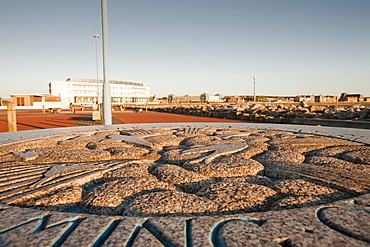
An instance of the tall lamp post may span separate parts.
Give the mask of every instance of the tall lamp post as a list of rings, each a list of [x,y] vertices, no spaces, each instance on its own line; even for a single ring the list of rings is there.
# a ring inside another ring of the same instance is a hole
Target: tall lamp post
[[[109,78],[108,71],[109,71],[108,66],[108,23],[107,4],[107,0],[101,0],[102,25],[102,33],[103,55],[103,73],[104,77],[103,92],[103,116],[104,124],[107,125],[112,125],[112,118],[111,99]]]
[[[253,76],[254,80],[254,102],[256,102],[256,75]]]
[[[99,34],[98,35],[95,29],[95,34],[92,36],[95,38],[96,52],[96,65],[97,81],[97,99],[96,103],[98,104],[98,109],[99,107],[99,100],[100,96],[99,83],[99,70],[98,53],[98,38],[100,37]]]

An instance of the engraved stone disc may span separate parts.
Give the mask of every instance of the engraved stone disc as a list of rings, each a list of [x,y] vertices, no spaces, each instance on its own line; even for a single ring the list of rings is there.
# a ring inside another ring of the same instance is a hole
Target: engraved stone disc
[[[118,130],[99,130],[45,137],[0,145],[0,212],[4,217],[11,212],[18,216],[7,222],[2,218],[5,227],[0,228],[0,243],[19,246],[25,243],[36,246],[40,244],[71,245],[77,244],[98,246],[110,243],[114,245],[189,246],[240,246],[246,241],[255,246],[269,246],[320,243],[364,246],[370,243],[369,232],[370,147],[368,143],[298,131],[231,127],[202,126],[198,127],[170,127]],[[346,218],[347,213],[351,217],[361,217],[362,226],[357,223],[338,219],[336,215]],[[282,221],[290,222],[287,227],[294,229],[273,231],[274,226],[283,228]],[[43,237],[46,232],[57,231],[58,238]],[[77,234],[85,234],[88,240],[81,243]],[[119,240],[117,233],[124,230],[127,234]],[[26,233],[23,237],[15,238],[19,230]],[[89,231],[80,227],[90,221]],[[325,229],[333,235],[326,239]],[[294,221],[295,216],[300,219],[298,223]],[[31,212],[28,216],[22,212]],[[90,232],[95,228],[95,235]]]

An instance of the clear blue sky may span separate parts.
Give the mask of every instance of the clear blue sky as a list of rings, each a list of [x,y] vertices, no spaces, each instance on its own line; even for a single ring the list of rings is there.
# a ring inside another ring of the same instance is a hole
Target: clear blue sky
[[[322,94],[338,95],[342,92],[361,93],[370,97],[370,0],[108,0],[109,30],[109,79],[141,82],[150,87],[152,95],[165,96],[171,93],[197,95],[203,93],[229,95],[253,94],[253,75],[257,75],[257,94],[273,95]],[[0,10],[0,73],[0,97],[6,98],[13,93],[47,93],[49,80],[64,80],[69,77],[96,78],[94,29],[101,33],[100,0],[2,0]]]

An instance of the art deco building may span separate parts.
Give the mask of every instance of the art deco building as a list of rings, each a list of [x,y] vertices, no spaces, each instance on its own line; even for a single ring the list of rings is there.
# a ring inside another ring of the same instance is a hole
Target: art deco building
[[[73,78],[67,78],[66,81],[49,81],[49,93],[61,97],[62,107],[65,108],[71,104],[91,104],[97,102],[98,94],[98,86],[97,79]],[[150,97],[150,88],[143,86],[143,83],[123,81],[110,80],[111,94],[111,99],[113,104],[138,103],[144,103],[148,101]],[[103,80],[99,80],[99,102],[102,102],[102,96]]]

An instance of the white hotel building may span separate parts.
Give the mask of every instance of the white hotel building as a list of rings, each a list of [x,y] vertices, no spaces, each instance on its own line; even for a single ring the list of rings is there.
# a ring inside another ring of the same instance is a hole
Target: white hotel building
[[[97,79],[71,78],[67,78],[66,81],[49,81],[49,93],[55,96],[61,96],[62,108],[68,108],[70,104],[89,104],[96,103],[98,95],[97,86]],[[150,97],[150,87],[143,87],[143,83],[123,81],[110,80],[111,94],[111,98],[112,104],[123,104],[128,103],[132,104],[139,103],[147,103]],[[99,102],[102,102],[102,96],[103,80],[99,80]]]

